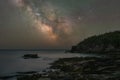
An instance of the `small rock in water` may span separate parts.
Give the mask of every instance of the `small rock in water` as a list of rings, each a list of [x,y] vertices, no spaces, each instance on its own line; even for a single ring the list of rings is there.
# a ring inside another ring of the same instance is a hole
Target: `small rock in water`
[[[24,59],[35,58],[39,58],[38,54],[25,54],[23,57]]]

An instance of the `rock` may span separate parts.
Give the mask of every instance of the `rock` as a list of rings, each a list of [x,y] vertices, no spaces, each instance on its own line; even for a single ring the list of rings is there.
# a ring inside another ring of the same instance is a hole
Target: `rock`
[[[108,79],[113,80],[120,80],[120,77],[118,76],[120,73],[120,65],[116,65],[118,64],[120,59],[107,58],[103,58],[99,57],[101,58],[91,57],[86,57],[82,58],[82,57],[80,58],[66,58],[60,59],[54,62],[51,67],[52,69],[56,68],[54,69],[59,69],[59,71],[57,71],[49,73],[49,77],[53,78],[51,79],[54,80],[71,80],[69,79],[74,80],[110,80]],[[62,73],[62,77],[61,75]]]
[[[34,58],[38,58],[40,57],[36,54],[26,54],[22,57],[25,59]]]

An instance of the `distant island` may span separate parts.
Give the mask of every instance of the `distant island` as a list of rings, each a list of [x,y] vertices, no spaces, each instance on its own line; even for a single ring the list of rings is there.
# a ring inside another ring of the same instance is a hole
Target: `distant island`
[[[72,46],[72,50],[71,48],[70,52],[75,53],[75,52],[80,53],[109,53],[116,52],[120,52],[120,31],[113,31],[115,32],[111,32],[103,34],[96,36],[97,35],[88,38],[84,40],[75,46]]]

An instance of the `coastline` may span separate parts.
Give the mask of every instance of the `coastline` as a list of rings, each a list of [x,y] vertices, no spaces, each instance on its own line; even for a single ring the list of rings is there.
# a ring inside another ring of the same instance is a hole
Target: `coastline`
[[[110,56],[105,57],[107,56],[102,57],[104,56],[99,56],[88,54],[87,55],[89,56],[85,56],[85,53],[83,57],[79,52],[78,54],[81,56],[78,57],[72,56],[75,55],[73,52],[71,57],[68,57],[67,55],[71,55],[67,53],[63,53],[65,54],[61,56],[64,56],[64,57],[60,57],[55,60],[50,63],[50,67],[43,70],[41,71],[43,72],[34,71],[18,72],[17,71],[15,75],[5,76],[1,76],[0,78],[3,80],[7,79],[8,80],[39,80],[37,79],[42,80],[67,80],[65,79],[69,80],[92,80],[90,79],[95,80],[111,80],[112,77],[112,80],[120,79],[118,75],[120,75],[120,57],[116,55]],[[38,59],[27,59],[28,61],[30,61],[28,60],[33,61]],[[24,61],[27,61],[23,59],[21,59]],[[59,53],[57,56],[60,55]],[[65,58],[65,55],[67,56]],[[42,59],[41,57],[40,59]],[[86,78],[87,76],[87,79]],[[14,78],[16,79],[13,79]]]
[[[37,79],[42,80],[47,80],[45,79],[50,80],[118,80],[120,79],[119,74],[120,76],[120,58],[108,57],[110,58],[106,57],[102,58],[103,57],[73,57],[71,58],[61,58],[55,61],[51,64],[50,70],[45,72],[44,76],[40,76],[36,79],[34,77],[40,75],[38,74],[34,74],[31,76],[24,76],[18,79],[19,80],[23,80],[31,78],[31,80],[33,79],[37,80]]]

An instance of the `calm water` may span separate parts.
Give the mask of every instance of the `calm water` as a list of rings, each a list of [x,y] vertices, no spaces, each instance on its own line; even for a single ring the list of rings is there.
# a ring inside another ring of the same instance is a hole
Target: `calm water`
[[[49,67],[51,65],[48,65],[59,58],[62,58],[75,57],[88,56],[84,54],[80,54],[74,53],[75,54],[69,53],[64,53],[64,51],[0,51],[0,76],[4,76],[13,75],[17,73],[15,72],[20,72],[35,71],[41,71]],[[40,58],[36,59],[24,59],[21,57],[25,54],[38,54]]]

